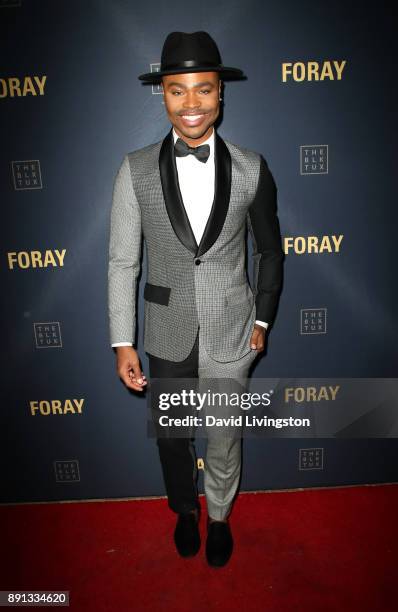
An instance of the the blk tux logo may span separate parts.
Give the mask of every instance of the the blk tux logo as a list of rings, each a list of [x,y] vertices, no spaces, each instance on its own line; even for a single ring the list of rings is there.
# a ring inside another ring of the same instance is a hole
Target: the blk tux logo
[[[36,345],[36,348],[62,348],[62,341],[60,327],[60,322],[48,322],[46,323],[34,323],[34,329]]]
[[[153,83],[152,86],[152,94],[156,95],[161,94],[163,94],[163,90],[162,83]],[[151,63],[150,66],[150,72],[159,72],[161,64],[159,63]]]
[[[326,334],[326,316],[327,312],[326,308],[312,308],[310,309],[301,309],[301,325],[300,334]]]
[[[304,145],[300,147],[300,172],[302,175],[315,174],[328,174],[328,145]]]
[[[12,161],[12,167],[14,186],[15,190],[42,189],[42,181],[41,177],[40,164],[39,160],[30,160],[26,161]]]
[[[78,460],[66,460],[64,461],[54,461],[54,465],[55,475],[56,482],[63,482],[61,483],[70,482],[80,482],[79,464]]]
[[[324,448],[299,448],[299,470],[322,470],[324,465]]]

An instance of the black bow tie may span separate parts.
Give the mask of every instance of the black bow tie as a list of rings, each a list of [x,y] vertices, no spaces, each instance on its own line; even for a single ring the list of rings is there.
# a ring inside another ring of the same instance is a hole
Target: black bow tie
[[[182,138],[178,138],[174,144],[174,148],[176,156],[181,157],[186,156],[190,154],[194,155],[198,160],[204,163],[206,162],[210,154],[210,145],[208,144],[200,145],[196,147],[190,147]]]

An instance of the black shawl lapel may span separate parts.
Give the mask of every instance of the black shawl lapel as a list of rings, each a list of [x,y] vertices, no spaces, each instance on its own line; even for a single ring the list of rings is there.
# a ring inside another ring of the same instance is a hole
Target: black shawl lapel
[[[184,207],[178,181],[178,175],[175,158],[172,128],[163,140],[159,154],[159,167],[164,198],[168,215],[175,233],[184,246],[195,255],[197,248],[197,243]]]
[[[168,215],[174,231],[181,242],[195,257],[199,257],[209,250],[217,239],[223,227],[228,210],[231,190],[231,157],[227,146],[219,135],[215,132],[215,189],[212,207],[204,232],[199,245],[197,243],[184,206],[178,182],[178,173],[175,159],[172,127],[162,143],[159,155],[159,167],[164,198]]]

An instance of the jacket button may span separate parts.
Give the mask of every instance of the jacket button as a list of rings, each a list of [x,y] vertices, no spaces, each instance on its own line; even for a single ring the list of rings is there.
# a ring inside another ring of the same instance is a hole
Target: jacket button
[[[199,259],[195,259],[195,263],[196,265],[200,265],[201,264],[201,260]]]

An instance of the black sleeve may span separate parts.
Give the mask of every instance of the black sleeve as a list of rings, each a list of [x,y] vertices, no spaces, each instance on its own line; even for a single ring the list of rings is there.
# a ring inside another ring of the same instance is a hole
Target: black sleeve
[[[259,178],[255,196],[248,210],[247,221],[253,244],[254,276],[254,291],[256,302],[256,319],[267,322],[271,325],[275,316],[282,284],[284,255],[282,245],[279,222],[277,215],[277,189],[272,175],[264,158],[260,154],[260,167]]]

